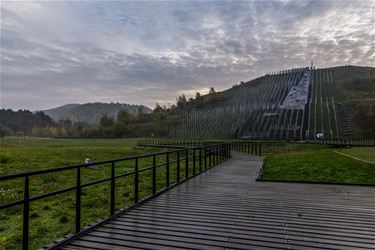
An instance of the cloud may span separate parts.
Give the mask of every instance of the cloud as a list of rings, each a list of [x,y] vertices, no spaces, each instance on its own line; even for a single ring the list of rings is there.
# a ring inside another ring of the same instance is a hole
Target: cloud
[[[1,11],[1,107],[13,108],[44,109],[68,103],[80,103],[98,101],[143,104],[153,107],[156,102],[174,102],[177,95],[184,93],[191,95],[198,90],[207,90],[212,86],[221,91],[243,80],[249,80],[271,71],[292,67],[309,65],[310,60],[314,60],[319,68],[346,64],[373,65],[375,60],[374,49],[375,32],[373,11],[374,1],[258,1],[188,1],[112,2],[90,1],[2,2]]]

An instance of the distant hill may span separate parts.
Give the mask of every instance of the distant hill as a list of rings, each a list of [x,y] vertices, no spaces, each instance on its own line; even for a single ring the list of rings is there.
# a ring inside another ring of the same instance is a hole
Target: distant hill
[[[109,117],[116,117],[119,111],[125,110],[130,113],[136,113],[140,109],[142,109],[144,113],[150,113],[153,111],[151,109],[145,106],[141,105],[136,105],[116,103],[88,103],[84,104],[69,104],[58,107],[52,109],[44,110],[42,111],[56,121],[69,119],[70,120],[76,122],[80,121],[85,122],[91,125],[95,125],[100,123],[100,119],[105,115]]]

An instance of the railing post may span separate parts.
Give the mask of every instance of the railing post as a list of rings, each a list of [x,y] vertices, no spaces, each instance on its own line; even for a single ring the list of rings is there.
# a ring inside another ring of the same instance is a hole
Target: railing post
[[[217,157],[217,145],[214,145],[213,148],[213,159],[212,164],[213,162],[212,166],[215,166],[216,165]]]
[[[220,144],[219,147],[220,156],[219,154],[220,158],[219,156],[220,159],[220,162],[224,161],[223,160],[223,144]]]
[[[222,146],[220,143],[218,146],[218,161],[219,163],[222,162]]]
[[[178,184],[180,181],[180,151],[177,151],[177,174],[176,172],[177,176],[176,181]]]
[[[169,171],[170,170],[169,167],[170,169],[169,162],[169,154],[167,151],[166,156],[166,187],[169,187],[170,183],[169,176],[170,176]]]
[[[23,214],[23,250],[28,250],[29,246],[29,214],[30,210],[29,205],[29,176],[27,175],[25,176],[24,191],[24,195]]]
[[[80,232],[81,216],[81,180],[80,167],[77,167],[76,180],[76,212],[75,225],[75,229],[76,233]]]
[[[207,146],[204,146],[204,168],[206,171],[207,167],[207,159],[206,152],[207,148],[206,150]]]
[[[214,153],[215,151],[214,158],[214,164],[212,165],[216,165],[218,162],[218,145],[215,145],[214,148]]]
[[[189,163],[189,158],[188,160],[189,154],[189,150],[187,147],[185,154],[185,178],[186,180],[189,176],[189,165],[188,167]]]
[[[211,166],[211,164],[212,158],[211,160],[212,157],[211,146],[208,146],[209,150],[208,160],[209,160],[208,164],[208,168],[212,167]]]
[[[217,155],[218,157],[217,153],[218,149],[217,151],[217,145],[215,145],[214,148],[214,163],[213,165],[214,167],[217,163],[218,159]]]
[[[195,153],[196,149],[193,149],[193,175],[197,174],[196,173],[196,151]]]
[[[135,158],[135,166],[134,183],[134,203],[138,203],[139,198],[138,194],[139,195],[138,189],[139,185],[138,180],[139,182],[138,169],[138,158]]]
[[[199,151],[199,172],[203,171],[202,170],[202,149],[200,146]]]
[[[214,165],[217,165],[220,161],[220,145],[216,145],[215,149],[216,147],[216,164]]]
[[[221,155],[220,159],[221,157],[221,162],[224,160],[225,146],[226,145],[222,144],[220,146],[220,157]]]
[[[260,142],[259,147],[259,156],[262,156],[262,147]]]
[[[215,166],[217,161],[217,145],[214,145],[213,148],[213,162],[212,166]]]
[[[115,164],[116,163],[112,162],[111,169],[111,203],[110,214],[113,215],[115,211]]]
[[[251,142],[251,154],[254,155],[254,142]]]
[[[153,157],[153,161],[152,176],[152,193],[155,194],[156,194],[156,156],[154,153]]]

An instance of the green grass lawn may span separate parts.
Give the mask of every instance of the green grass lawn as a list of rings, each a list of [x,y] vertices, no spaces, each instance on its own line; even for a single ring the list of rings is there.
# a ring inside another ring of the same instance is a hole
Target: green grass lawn
[[[0,139],[0,175],[84,163],[86,156],[94,161],[98,161],[137,155],[141,155],[164,150],[159,148],[135,147],[136,139],[117,139],[113,140],[99,139],[70,139],[66,140],[58,139],[9,138]],[[30,208],[30,243],[31,249],[36,249],[74,231],[75,215],[75,191],[74,191],[31,202]],[[82,226],[92,223],[97,219],[109,215],[110,210],[110,182],[106,182],[92,186],[82,188]],[[0,211],[0,249],[20,249],[22,245],[22,205]],[[71,170],[62,172],[45,174],[38,176],[30,177],[30,195],[34,196],[61,189],[75,186],[76,176],[76,170]],[[134,175],[127,177],[116,179],[116,209],[124,208],[134,202]],[[15,181],[0,181],[0,205],[23,198],[23,179]],[[110,164],[101,167],[98,171],[86,168],[81,171],[82,184],[103,178],[110,177]],[[140,200],[152,194],[152,171],[140,172],[139,181]],[[116,174],[126,173],[134,170],[134,160],[116,163]],[[157,189],[165,188],[165,167],[157,168]],[[152,157],[139,160],[139,169],[152,166]],[[171,184],[176,182],[176,164],[170,165]],[[180,179],[184,178],[185,169],[184,162],[181,162]],[[160,156],[156,158],[157,165],[165,162],[165,156]],[[170,161],[176,159],[176,154],[171,154]]]
[[[367,161],[371,162],[375,164],[375,147],[351,147],[353,148],[349,148],[337,150],[337,151],[354,157]]]
[[[375,184],[375,165],[363,162],[340,155],[333,151],[337,151],[352,155],[356,157],[370,161],[374,159],[375,147],[355,147],[348,149],[335,149],[320,145],[319,147],[312,145],[305,145],[295,151],[271,153],[267,154],[262,180],[306,181],[317,182],[344,183],[353,184]]]
[[[322,150],[330,148],[327,145],[319,144],[294,143],[278,142],[269,142],[265,141],[263,142],[262,143],[262,155],[269,156],[267,155],[283,154],[288,153],[305,152]]]

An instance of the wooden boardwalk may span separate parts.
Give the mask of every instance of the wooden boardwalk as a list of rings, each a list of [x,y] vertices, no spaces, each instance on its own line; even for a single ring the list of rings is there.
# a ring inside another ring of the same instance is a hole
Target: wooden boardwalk
[[[371,187],[261,182],[256,182],[255,178],[260,164],[259,158],[234,153],[233,158],[143,204],[125,214],[64,246],[63,249],[203,249],[348,249],[375,249],[375,189]]]

